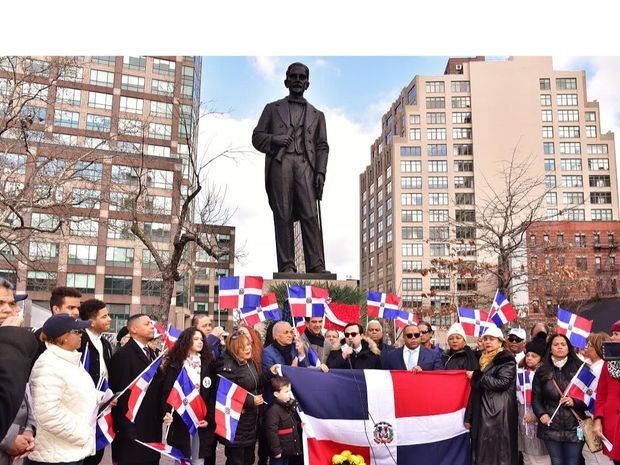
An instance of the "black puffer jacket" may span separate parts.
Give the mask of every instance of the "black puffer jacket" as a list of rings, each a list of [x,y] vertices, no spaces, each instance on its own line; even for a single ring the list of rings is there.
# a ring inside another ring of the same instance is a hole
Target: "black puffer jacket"
[[[445,352],[442,358],[443,365],[445,370],[462,370],[473,371],[479,369],[479,363],[478,358],[472,349],[466,345],[463,349],[453,353],[451,349]]]
[[[329,368],[340,369],[381,369],[381,362],[380,353],[373,342],[373,347],[370,347],[368,342],[364,338],[361,342],[361,349],[359,353],[353,352],[346,361],[342,356],[342,350],[334,350],[330,352],[326,364]]]
[[[464,421],[471,424],[472,465],[518,465],[518,414],[516,398],[516,365],[514,356],[506,349],[497,354],[485,371],[475,370],[471,380],[472,388]]]
[[[262,394],[265,380],[264,376],[259,375],[252,360],[245,362],[241,362],[227,351],[224,350],[219,361],[218,374],[238,385],[254,395]],[[254,399],[252,395],[248,395],[244,404],[243,410],[239,419],[233,443],[224,440],[225,446],[238,447],[244,447],[256,444],[257,432],[259,424],[259,410],[254,404]]]
[[[550,358],[546,358],[534,377],[532,389],[532,407],[537,419],[546,414],[551,416],[559,404],[560,395],[552,380],[554,378],[563,392],[581,365],[575,360],[570,358],[561,369],[554,366]],[[551,424],[546,426],[539,423],[537,436],[544,440],[551,440],[563,442],[579,442],[576,432],[578,421],[568,407],[561,407],[556,414]],[[583,419],[585,415],[586,406],[582,401],[574,399],[574,411]]]
[[[269,447],[269,452],[271,457],[275,457],[281,453],[283,457],[300,456],[303,452],[301,437],[301,422],[296,411],[297,401],[285,403],[274,397],[274,401],[267,411],[263,425],[265,429]]]

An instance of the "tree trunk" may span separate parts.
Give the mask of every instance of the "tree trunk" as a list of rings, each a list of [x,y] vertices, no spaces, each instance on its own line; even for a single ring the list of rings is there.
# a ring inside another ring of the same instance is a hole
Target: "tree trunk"
[[[165,325],[170,324],[174,325],[175,321],[175,310],[173,305],[171,305],[175,286],[175,281],[170,277],[162,276],[162,282],[160,300],[160,308],[156,315],[158,321]]]

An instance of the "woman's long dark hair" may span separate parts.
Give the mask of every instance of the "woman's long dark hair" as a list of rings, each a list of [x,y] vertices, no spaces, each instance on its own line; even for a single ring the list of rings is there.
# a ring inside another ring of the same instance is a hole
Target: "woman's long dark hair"
[[[201,359],[201,363],[206,364],[213,362],[213,356],[205,337],[196,327],[191,327],[181,332],[176,343],[173,347],[167,354],[162,362],[162,370],[166,371],[169,366],[181,367],[188,355],[193,342],[194,335],[198,332],[203,336],[203,348],[200,353]]]
[[[582,363],[581,359],[576,354],[574,347],[566,335],[557,333],[550,335],[548,341],[545,355],[542,359],[542,363],[537,373],[546,379],[551,379],[553,372],[553,368],[554,366],[552,358],[551,350],[554,339],[559,337],[564,339],[568,347],[567,364],[570,373],[574,374]]]

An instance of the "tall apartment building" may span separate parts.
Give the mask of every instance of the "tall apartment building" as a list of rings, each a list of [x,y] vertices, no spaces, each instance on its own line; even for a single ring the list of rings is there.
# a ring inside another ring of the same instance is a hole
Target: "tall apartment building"
[[[467,305],[473,292],[477,291],[475,282],[446,273],[427,273],[434,258],[480,260],[474,224],[476,203],[493,196],[492,191],[502,192],[504,179],[496,175],[514,152],[516,161],[533,160],[529,168],[533,177],[543,178],[549,191],[543,207],[549,220],[590,221],[618,220],[618,202],[614,139],[611,133],[602,134],[598,102],[587,100],[585,71],[554,71],[551,57],[516,57],[501,61],[486,61],[484,57],[449,59],[443,75],[415,77],[402,91],[382,120],[382,133],[371,147],[371,163],[360,176],[360,274],[362,287],[399,293],[404,308],[433,310],[457,304]]]
[[[70,219],[58,229],[19,244],[19,250],[6,246],[0,264],[0,275],[16,283],[18,292],[27,292],[34,303],[48,309],[49,289],[60,284],[80,289],[86,299],[94,297],[105,301],[113,319],[113,331],[122,326],[130,314],[149,312],[160,303],[161,282],[152,254],[128,229],[132,194],[140,183],[148,191],[138,216],[145,233],[164,255],[170,252],[170,239],[176,231],[182,195],[190,186],[190,154],[196,159],[197,130],[192,125],[200,111],[201,58],[189,56],[93,56],[70,58],[70,63],[60,72],[53,59],[45,57],[23,59],[7,57],[0,62],[0,118],[10,113],[16,89],[34,97],[28,103],[30,147],[26,151],[15,128],[0,136],[0,152],[4,157],[2,188],[19,188],[31,177],[64,176],[69,158],[80,161],[71,164],[77,175],[56,189],[54,194],[68,200]],[[192,312],[217,312],[218,276],[233,273],[234,247],[234,227],[210,228],[212,242],[230,248],[230,253],[215,261],[193,245],[187,249],[183,260],[187,271],[175,288],[176,325],[184,325]],[[36,202],[33,208],[25,209],[24,219],[29,226],[56,224],[59,219],[45,210],[38,211]],[[46,163],[44,170],[35,170],[41,159]],[[18,260],[19,253],[31,260]]]

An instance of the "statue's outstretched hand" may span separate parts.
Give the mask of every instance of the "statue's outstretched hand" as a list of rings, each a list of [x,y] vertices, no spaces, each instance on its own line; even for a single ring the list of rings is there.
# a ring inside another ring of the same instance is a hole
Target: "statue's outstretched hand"
[[[324,186],[325,178],[323,174],[320,173],[316,175],[315,180],[315,191],[317,200],[322,200],[323,188]]]

